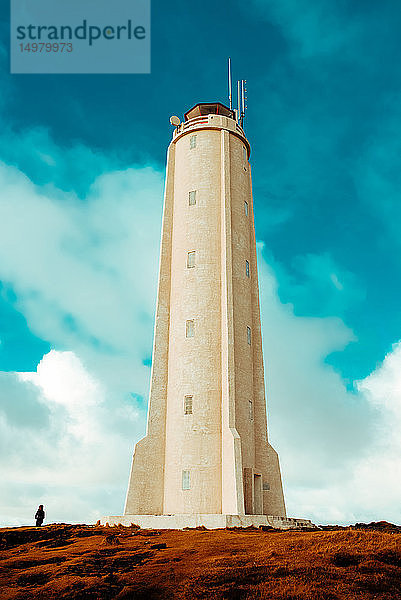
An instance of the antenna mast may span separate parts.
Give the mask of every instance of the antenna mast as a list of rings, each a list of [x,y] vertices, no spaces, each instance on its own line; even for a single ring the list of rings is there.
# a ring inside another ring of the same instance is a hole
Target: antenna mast
[[[246,80],[237,80],[237,108],[234,109],[235,117],[236,120],[242,128],[247,108],[247,95]],[[228,61],[228,90],[229,106],[230,110],[233,110],[232,91],[232,78],[231,63],[231,59],[229,56]]]
[[[241,80],[241,114],[240,116],[241,126],[243,126],[243,122],[244,120],[247,107],[246,100],[247,100],[246,93],[247,92],[246,87],[246,80]]]
[[[229,103],[229,107],[231,111],[232,109],[232,88],[231,69],[231,59],[229,56],[228,61],[228,89]]]
[[[241,122],[241,91],[240,82],[241,81],[237,80],[237,121],[240,122]]]

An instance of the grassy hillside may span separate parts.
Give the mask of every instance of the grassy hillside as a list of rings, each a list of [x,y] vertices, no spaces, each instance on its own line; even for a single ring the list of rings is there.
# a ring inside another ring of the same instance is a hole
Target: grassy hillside
[[[294,531],[220,530],[149,531],[130,528],[70,525],[50,525],[39,528],[0,529],[0,599],[5,600],[48,599],[122,599],[147,600],[176,598],[218,600],[257,599],[274,600],[401,599],[401,537],[398,529],[387,526],[352,528],[303,532]]]

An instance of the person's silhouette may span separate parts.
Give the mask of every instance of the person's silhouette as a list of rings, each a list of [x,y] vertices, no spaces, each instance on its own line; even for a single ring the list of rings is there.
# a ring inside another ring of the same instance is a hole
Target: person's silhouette
[[[38,509],[35,515],[36,522],[36,526],[41,526],[43,522],[45,517],[45,513],[43,509],[43,505],[39,505]]]

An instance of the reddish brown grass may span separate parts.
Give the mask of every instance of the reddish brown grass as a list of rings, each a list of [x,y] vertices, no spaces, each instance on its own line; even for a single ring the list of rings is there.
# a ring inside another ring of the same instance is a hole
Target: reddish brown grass
[[[337,531],[285,532],[250,530],[224,530],[204,531],[198,530],[154,532],[130,529],[81,526],[51,525],[41,528],[0,529],[0,596],[1,600],[72,599],[98,600],[107,599],[160,600],[164,599],[207,600],[330,600],[401,599],[401,536],[396,532],[347,529]]]

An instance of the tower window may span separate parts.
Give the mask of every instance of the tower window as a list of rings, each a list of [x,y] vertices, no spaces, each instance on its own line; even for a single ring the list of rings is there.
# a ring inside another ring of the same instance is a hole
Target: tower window
[[[194,320],[187,320],[186,323],[186,337],[189,338],[194,337]]]
[[[191,268],[195,267],[195,251],[189,251],[187,255],[187,268]]]
[[[245,161],[247,161],[248,156],[247,155],[247,150],[245,146],[243,146],[243,156]]]
[[[191,206],[196,205],[196,190],[194,190],[189,192],[189,205]]]
[[[263,486],[263,491],[266,491],[270,490],[270,485],[269,483],[265,483],[264,481]]]
[[[245,215],[248,216],[249,209],[248,204],[249,203],[245,201],[244,204]]]
[[[247,341],[250,346],[251,344],[251,329],[248,325],[247,327]]]
[[[188,395],[184,397],[184,414],[187,415],[192,414],[193,396],[189,395]]]
[[[250,267],[249,262],[248,260],[244,261],[246,262],[246,276],[249,277],[250,277]]]
[[[253,421],[253,403],[251,399],[249,402],[249,420],[252,421]]]
[[[190,136],[190,149],[192,149],[196,147],[197,135],[194,135]]]
[[[182,489],[185,490],[189,490],[190,488],[190,471],[188,470],[183,470],[182,473]]]

